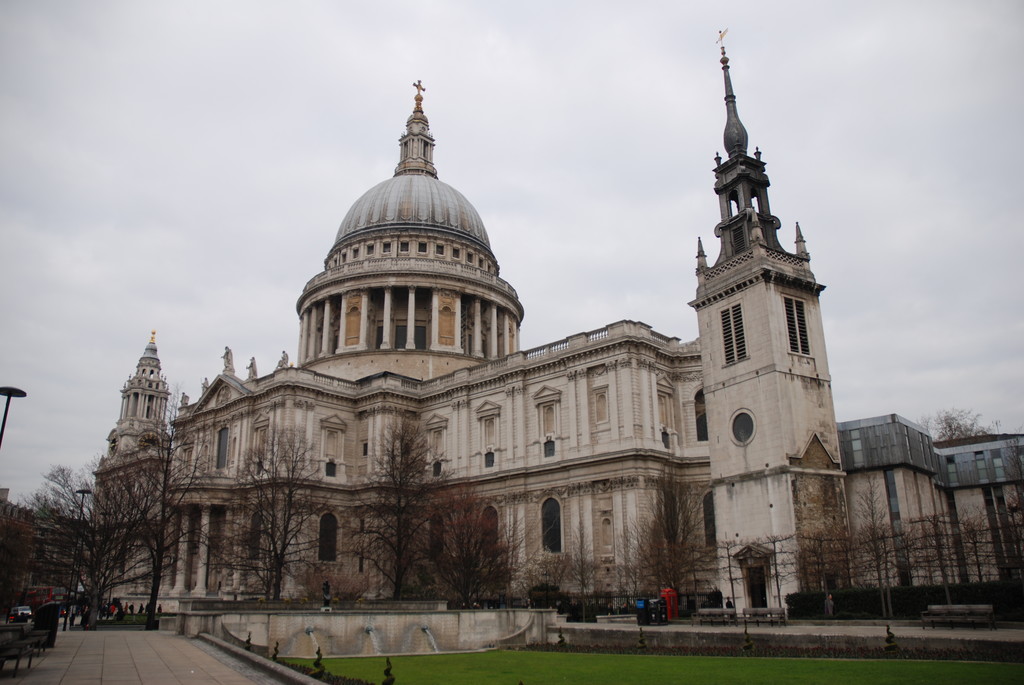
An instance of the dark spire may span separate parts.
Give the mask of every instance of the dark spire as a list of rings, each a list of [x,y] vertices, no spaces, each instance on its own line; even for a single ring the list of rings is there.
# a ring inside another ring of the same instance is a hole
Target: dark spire
[[[434,141],[429,129],[429,123],[422,108],[423,94],[426,88],[422,86],[421,80],[412,84],[417,90],[414,109],[407,121],[407,130],[400,140],[400,163],[396,168],[395,175],[412,174],[426,174],[437,179],[437,172],[432,162]]]
[[[724,43],[721,49],[721,62],[724,75],[725,91],[725,99],[727,111],[727,119],[724,134],[724,145],[730,158],[738,154],[746,154],[748,141],[748,135],[746,130],[739,118],[736,106],[736,98],[732,87],[729,69],[729,60],[725,53]]]

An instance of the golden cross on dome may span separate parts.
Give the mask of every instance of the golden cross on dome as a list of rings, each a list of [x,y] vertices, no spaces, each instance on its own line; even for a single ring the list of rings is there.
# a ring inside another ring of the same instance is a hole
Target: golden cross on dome
[[[421,79],[411,85],[417,89],[417,99],[422,99],[422,92],[425,92],[426,88],[422,84]]]
[[[152,328],[151,332],[151,336],[150,343],[155,343],[156,330]]]

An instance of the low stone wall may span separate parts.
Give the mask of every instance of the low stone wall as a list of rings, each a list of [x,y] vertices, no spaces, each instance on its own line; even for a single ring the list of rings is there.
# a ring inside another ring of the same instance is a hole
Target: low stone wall
[[[876,634],[817,634],[805,632],[787,632],[787,628],[759,631],[751,629],[750,636],[757,646],[762,648],[837,649],[851,650],[864,649],[882,649],[885,637],[885,625],[878,625]],[[743,626],[717,630],[675,630],[661,626],[644,626],[643,635],[648,648],[686,648],[713,647],[741,649],[744,642]],[[563,634],[569,644],[617,648],[630,647],[636,644],[639,637],[639,626],[616,628],[589,628],[582,624],[560,624]],[[966,640],[961,637],[951,637],[936,630],[934,634],[915,636],[900,634],[897,640],[901,648],[937,651],[953,649],[973,649],[997,651],[1006,647],[1007,643],[1001,640],[986,639],[982,631]],[[548,632],[548,643],[557,642],[557,629]]]
[[[448,611],[403,611],[395,604],[389,612],[379,605],[370,610],[344,610],[327,612],[303,610],[281,611],[225,610],[203,603],[182,607],[174,626],[177,633],[192,637],[207,633],[232,644],[241,645],[250,640],[253,651],[267,656],[276,646],[281,657],[314,657],[318,647],[324,656],[394,654],[469,651],[492,647],[547,643],[549,627],[554,621],[554,611],[522,609]]]

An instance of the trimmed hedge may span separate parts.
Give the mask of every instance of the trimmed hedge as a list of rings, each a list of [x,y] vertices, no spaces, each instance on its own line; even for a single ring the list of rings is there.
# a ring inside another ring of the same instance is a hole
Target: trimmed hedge
[[[984,583],[950,584],[950,593],[953,604],[992,604],[997,620],[1024,620],[1024,590],[1020,581],[998,581]],[[852,588],[832,590],[836,619],[865,619],[882,618],[882,608],[880,593],[877,588]],[[944,587],[940,585],[922,586],[895,586],[891,588],[891,594],[894,616],[900,618],[918,619],[929,604],[947,604]],[[802,592],[787,595],[786,601],[791,619],[823,618],[826,592]]]

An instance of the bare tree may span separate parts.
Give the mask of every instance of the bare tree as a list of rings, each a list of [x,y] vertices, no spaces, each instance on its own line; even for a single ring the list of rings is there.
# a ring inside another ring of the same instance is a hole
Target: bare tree
[[[940,514],[932,514],[908,522],[909,534],[905,536],[913,552],[914,567],[929,583],[933,583],[937,574],[944,588],[946,603],[953,604],[949,584],[949,562],[955,557],[951,542],[951,527],[947,516]]]
[[[871,480],[867,490],[858,496],[857,505],[860,526],[855,534],[855,549],[859,567],[863,576],[871,576],[879,592],[883,617],[892,616],[891,592],[890,588],[892,573],[895,566],[895,554],[896,536],[889,519],[889,514],[875,481]]]
[[[922,417],[919,421],[928,431],[937,442],[986,434],[992,432],[993,428],[982,424],[980,415],[968,409],[950,408],[937,411],[935,414]]]
[[[443,498],[437,502],[431,519],[430,542],[431,565],[438,579],[466,607],[470,607],[486,593],[499,593],[505,588],[511,578],[510,549],[499,528],[497,510],[485,506],[484,501],[464,486],[457,486],[445,491]]]
[[[192,490],[198,474],[198,462],[189,457],[192,444],[189,434],[178,429],[175,423],[177,404],[172,402],[168,404],[167,416],[161,426],[142,435],[132,449],[110,455],[102,460],[96,474],[97,483],[102,487],[107,483],[124,482],[123,494],[138,513],[139,523],[136,530],[141,548],[145,551],[149,566],[149,600],[146,606],[147,617],[146,630],[156,630],[158,600],[164,575],[174,563],[174,553],[185,532],[177,523],[180,508]]]
[[[31,510],[3,500],[0,504],[0,606],[10,606],[17,603],[16,597],[27,584],[34,555],[33,532],[33,518]]]
[[[703,516],[703,499],[707,485],[686,481],[672,475],[665,475],[658,479],[655,486],[651,513],[644,524],[643,535],[645,559],[652,580],[658,587],[671,587],[681,592],[688,579],[694,580],[713,563],[714,548],[706,546]]]
[[[45,483],[32,498],[39,530],[49,543],[43,548],[46,562],[52,567],[72,568],[72,589],[80,583],[84,586],[90,607],[98,607],[103,597],[115,588],[144,578],[149,569],[139,547],[138,532],[142,515],[132,502],[130,481],[119,478],[97,485],[89,469],[76,473],[65,467],[54,467],[45,478]],[[90,627],[95,628],[98,611],[90,614]]]
[[[848,530],[841,522],[830,521],[803,532],[799,535],[800,543],[797,561],[801,587],[806,590],[818,589],[827,592],[839,585],[850,585],[850,538]]]
[[[568,572],[578,589],[582,605],[582,620],[586,622],[586,611],[588,600],[592,592],[596,571],[596,564],[594,559],[592,543],[585,527],[582,514],[579,518],[577,526],[570,535],[568,554]]]
[[[629,520],[624,524],[619,546],[621,559],[616,565],[616,582],[618,593],[637,598],[646,587],[647,575],[643,552],[643,526],[639,521]]]
[[[1005,523],[1006,533],[1005,537],[1022,583],[1022,590],[1024,590],[1024,441],[1019,428],[1018,433],[1009,438],[1006,446],[1002,450],[1005,472],[1008,481],[1004,488],[1004,495],[1006,506]]]
[[[239,467],[237,533],[234,537],[234,553],[224,564],[240,570],[257,579],[263,593],[267,598],[280,599],[284,581],[294,564],[305,559],[318,542],[309,531],[309,522],[316,516],[317,506],[312,493],[317,468],[311,457],[311,449],[303,435],[294,429],[286,428],[272,431],[244,457]]]
[[[370,491],[362,507],[362,527],[357,537],[358,553],[369,560],[391,586],[393,599],[401,599],[411,571],[426,558],[427,542],[426,535],[436,496],[444,482],[443,474],[433,475],[431,455],[425,432],[413,418],[402,416],[387,423],[380,437],[380,449],[374,461],[374,469],[369,478]]]

